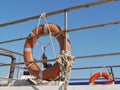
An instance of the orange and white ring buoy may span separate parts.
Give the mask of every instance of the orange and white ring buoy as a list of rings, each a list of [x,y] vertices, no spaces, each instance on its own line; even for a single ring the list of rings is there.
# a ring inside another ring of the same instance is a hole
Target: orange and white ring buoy
[[[114,84],[114,78],[110,75],[108,74],[110,73],[102,72],[98,72],[96,73],[90,78],[89,83],[91,85],[92,85],[96,82],[94,81],[100,77],[103,77],[107,79],[109,81],[105,84]]]
[[[59,63],[57,62],[52,66],[48,68],[46,68],[46,69],[42,71],[42,70],[34,61],[33,57],[33,53],[32,51],[34,47],[34,43],[35,44],[37,39],[41,37],[40,36],[38,37],[28,38],[25,43],[24,50],[24,58],[26,65],[26,66],[32,75],[33,75],[37,78],[42,78],[44,80],[50,80],[58,76],[60,73],[61,72]],[[46,29],[45,25],[41,25],[33,30],[31,34],[29,35],[30,37],[32,33],[32,35],[36,35],[40,34],[38,35],[45,34],[47,31],[48,33],[50,29],[50,31],[51,33],[60,32],[64,30],[62,29],[58,26],[54,24],[47,24],[48,28],[49,27],[49,30],[48,29],[47,27]],[[53,36],[58,40],[60,48],[60,51],[65,50],[65,33],[60,34],[58,37],[58,34],[54,34]],[[71,47],[69,38],[67,38],[67,50],[70,51],[71,51]],[[40,72],[42,72],[42,77],[40,76]],[[45,28],[46,30],[44,30]]]

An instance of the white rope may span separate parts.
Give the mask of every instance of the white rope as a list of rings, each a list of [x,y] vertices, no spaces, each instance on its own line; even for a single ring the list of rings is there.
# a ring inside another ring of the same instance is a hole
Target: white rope
[[[36,39],[36,37],[33,39],[37,42],[38,46],[40,46],[43,53],[43,48],[41,48],[45,46],[40,42],[40,41]],[[37,27],[37,31],[36,29],[37,33],[38,35],[38,31],[41,19],[43,16],[43,14],[41,14],[38,20]],[[36,35],[32,32],[31,31],[31,36],[35,37],[34,36]]]
[[[34,39],[36,42],[39,47],[40,45],[40,47],[42,51],[43,52],[44,52],[43,48],[44,46],[40,41],[36,39],[36,36]],[[35,36],[36,35],[32,32],[31,31],[31,36]]]
[[[56,58],[57,55],[56,54],[54,46],[52,37],[50,29],[48,25],[48,22],[46,18],[45,17],[46,24],[43,26],[46,26],[49,31],[50,43],[51,43],[54,56]],[[48,44],[47,43],[47,45],[48,45]]]
[[[38,33],[38,27],[39,27],[42,15],[43,14],[41,14],[38,20],[37,29],[37,35]]]
[[[65,81],[64,79],[65,85],[65,90],[67,90],[68,85],[70,76],[71,70],[71,69],[69,65],[70,62],[68,61],[67,60],[66,64],[65,77]]]
[[[63,73],[65,78],[64,81],[64,85],[63,86],[65,87],[61,89],[63,90],[67,90],[68,89],[68,85],[71,71],[72,66],[74,62],[73,60],[75,59],[68,53],[65,53],[63,50],[62,55],[60,55],[61,60],[60,58],[58,61],[58,63],[60,63],[61,68],[60,68],[62,72]]]
[[[39,81],[37,82],[38,84],[47,85],[53,81],[58,80],[60,77],[61,76],[63,75],[66,74],[66,76],[65,76],[66,79],[64,80],[64,82],[62,83],[62,85],[61,85],[61,90],[68,90],[68,83],[69,83],[70,72],[73,64],[73,57],[69,55],[61,55],[57,58],[57,60],[56,60],[60,64],[60,67],[62,70],[61,70],[62,71],[61,74],[58,76],[56,78],[52,79],[53,80],[47,81],[47,82],[43,82],[41,81],[42,79],[41,78],[42,78],[42,73],[43,73],[43,71],[41,71],[39,74],[40,74],[40,78]],[[65,65],[67,60],[68,61],[67,63],[68,63],[68,65],[66,67]],[[63,67],[61,68],[61,66]],[[68,60],[70,60],[68,61]],[[69,62],[69,61],[71,61]],[[69,64],[69,63],[71,63]],[[64,72],[66,72],[64,73]],[[67,68],[66,68],[67,67]],[[66,71],[67,70],[67,71]],[[68,75],[68,76],[67,75]],[[66,76],[67,76],[67,77]],[[60,84],[60,83],[59,84]]]
[[[45,13],[42,13],[39,18],[37,26],[37,35],[38,33],[39,26],[40,24],[41,18],[44,18],[46,24],[45,25],[46,29],[50,30],[49,31],[50,42],[45,46],[38,40],[36,40],[36,41],[41,48],[43,52],[44,51],[43,48],[43,47],[47,47],[51,44],[52,45],[52,49],[54,54],[55,59],[56,58],[56,54],[54,46],[52,37],[51,36],[51,32],[49,26],[48,28],[48,23]],[[31,34],[34,36],[34,35],[33,31]],[[46,31],[48,30],[44,31],[44,32],[48,32]],[[47,26],[47,27],[46,28],[46,26]]]
[[[42,13],[39,18],[38,20],[37,29],[37,35],[38,33],[38,29],[40,24],[41,18],[45,18],[43,19],[47,18],[45,17],[45,13]]]
[[[41,20],[41,18],[44,18],[45,20],[45,13],[42,13],[39,18],[38,20],[37,27],[37,31],[36,29],[37,33],[38,35],[38,31]],[[44,47],[45,47],[39,40],[34,38],[38,45],[39,46],[41,47],[42,52],[44,52],[43,46]],[[34,36],[36,35],[32,32],[31,31],[31,36],[35,37]]]
[[[54,43],[55,39],[56,38],[60,36],[60,34],[59,34],[54,38],[52,40]],[[51,43],[50,41],[45,47],[48,47]]]

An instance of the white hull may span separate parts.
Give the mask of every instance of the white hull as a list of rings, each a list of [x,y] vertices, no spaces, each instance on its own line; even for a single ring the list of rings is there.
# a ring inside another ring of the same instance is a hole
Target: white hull
[[[68,90],[120,90],[120,85],[72,85],[68,87]],[[8,87],[10,86],[4,87],[0,87],[0,90],[62,90],[62,87],[60,86],[36,86],[32,85],[34,86],[14,86]]]

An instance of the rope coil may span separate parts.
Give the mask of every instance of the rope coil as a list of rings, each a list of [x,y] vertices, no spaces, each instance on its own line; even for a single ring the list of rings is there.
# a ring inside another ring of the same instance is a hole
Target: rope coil
[[[59,57],[61,58],[56,61],[60,63],[61,74],[62,73],[61,77],[64,78],[64,84],[62,86],[62,90],[67,90],[68,85],[71,71],[72,66],[74,62],[74,58],[70,55],[70,52],[68,52],[62,51],[62,53]]]

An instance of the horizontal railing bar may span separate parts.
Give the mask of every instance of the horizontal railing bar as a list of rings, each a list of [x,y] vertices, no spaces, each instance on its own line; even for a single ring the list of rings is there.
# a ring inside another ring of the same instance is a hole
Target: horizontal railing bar
[[[0,50],[1,50],[13,53],[18,55],[23,56],[23,54],[10,50],[4,48],[0,48]]]
[[[62,10],[58,10],[53,12],[47,13],[46,16],[50,16],[58,14],[63,13],[66,11],[71,11],[80,9],[85,8],[92,7],[90,6],[95,6],[108,3],[111,2],[118,1],[120,0],[103,0],[101,1],[92,3],[81,5],[68,8]],[[14,21],[1,24],[0,23],[0,27],[8,26],[11,25],[25,22],[32,20],[37,19],[41,16],[39,15],[31,17],[30,17],[23,19]]]
[[[68,30],[64,30],[60,32],[57,32],[51,33],[51,35],[60,34],[64,33],[65,32],[73,32],[83,30],[88,30],[94,28],[98,28],[107,26],[120,24],[120,21],[115,21],[117,22],[113,22],[101,24],[91,26],[87,26],[85,27],[72,29]],[[13,42],[24,40],[30,38],[32,38],[42,36],[46,36],[50,34],[48,34],[39,34],[35,36],[31,36],[19,38],[5,41],[0,42],[0,44],[3,44]]]
[[[116,68],[120,67],[120,65],[115,65],[111,66],[98,66],[86,67],[76,68],[72,68],[72,70],[80,70],[87,69],[91,69],[104,68],[112,68],[110,67],[115,68]]]
[[[2,76],[0,76],[0,79],[5,79],[9,80],[10,78]],[[12,80],[18,80],[14,78],[13,78]]]
[[[84,56],[80,56],[73,58],[76,60],[81,59],[94,58],[102,57],[111,56],[120,56],[120,55],[119,51],[118,53],[110,53],[104,54],[92,55]]]
[[[85,80],[89,80],[91,78],[71,78],[70,81],[78,81]],[[120,81],[120,77],[113,78],[116,80],[119,79]],[[102,80],[106,78],[98,78],[98,80]]]
[[[74,57],[74,60],[78,60],[91,58],[95,58],[102,57],[115,56],[120,56],[120,55],[119,51],[118,53],[114,53],[100,54],[94,55],[80,56]],[[15,54],[17,54],[23,56],[23,54],[10,50],[4,49],[5,48],[0,48],[0,50],[3,50],[14,53]],[[38,62],[42,63],[42,60],[38,60],[36,58],[34,62],[36,63],[40,63]],[[15,65],[24,64],[26,63],[23,62],[19,62],[21,63],[15,63]],[[52,62],[56,60],[57,59],[52,59],[48,60],[48,62]],[[10,64],[5,64],[6,67],[7,66],[12,65]],[[0,65],[0,66],[4,66],[4,65]],[[28,62],[31,63],[33,62]]]

